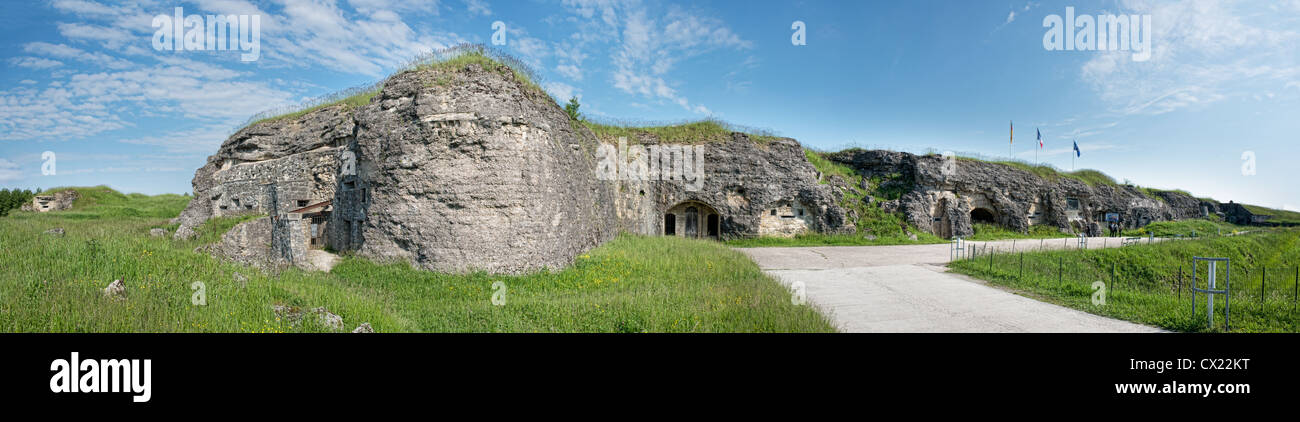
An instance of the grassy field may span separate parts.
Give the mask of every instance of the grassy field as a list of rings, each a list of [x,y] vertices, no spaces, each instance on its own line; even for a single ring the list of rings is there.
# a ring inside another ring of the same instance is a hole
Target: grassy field
[[[522,276],[450,275],[414,270],[404,264],[380,264],[349,256],[330,273],[290,270],[274,276],[194,252],[194,248],[213,241],[242,218],[217,219],[201,227],[199,239],[180,242],[147,235],[150,228],[169,227],[167,219],[178,214],[190,198],[177,195],[124,195],[102,187],[79,189],[84,196],[72,210],[47,214],[15,213],[0,220],[0,243],[7,253],[0,255],[0,332],[313,332],[326,330],[316,323],[294,325],[278,319],[270,307],[277,304],[307,309],[322,306],[343,317],[348,331],[366,321],[380,332],[833,332],[824,316],[807,306],[792,306],[789,292],[767,276],[748,258],[716,242],[624,235],[583,255],[570,269]],[[128,300],[106,299],[100,291],[115,278],[126,278]],[[204,283],[207,306],[191,305],[192,282]],[[503,292],[497,282],[504,284],[504,306],[493,306],[492,296]],[[67,230],[64,237],[42,234],[55,226]]]
[[[1198,296],[1198,312],[1194,314],[1188,287],[1192,282],[1192,256],[1225,257],[1232,259],[1232,331],[1257,332],[1300,332],[1300,314],[1297,310],[1297,283],[1300,279],[1300,230],[1257,231],[1243,235],[1180,240],[1100,250],[1031,252],[1020,254],[999,254],[979,256],[950,264],[952,270],[1020,291],[1025,295],[1089,312],[1179,331],[1221,331],[1224,319],[1222,297],[1218,301],[1215,329],[1206,328],[1205,295]],[[1093,282],[1106,282],[1107,293],[1104,305],[1093,305]],[[1219,288],[1223,287],[1223,272],[1221,267]],[[1199,271],[1203,275],[1206,269],[1203,263]]]

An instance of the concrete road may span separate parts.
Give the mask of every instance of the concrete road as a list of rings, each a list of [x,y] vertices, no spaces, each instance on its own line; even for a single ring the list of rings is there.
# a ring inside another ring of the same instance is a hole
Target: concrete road
[[[842,332],[1157,332],[1162,330],[1146,326],[1099,316],[1031,299],[989,286],[978,280],[948,272],[945,266],[951,256],[948,244],[925,245],[840,247],[750,248],[738,249],[755,260],[763,270],[788,286],[796,282],[803,283],[808,301],[828,315]],[[1078,239],[1014,240],[1015,250],[1078,248]],[[1089,249],[1121,246],[1123,238],[1091,238],[1088,244]],[[1013,241],[971,242],[976,247],[1009,252],[1013,247]]]

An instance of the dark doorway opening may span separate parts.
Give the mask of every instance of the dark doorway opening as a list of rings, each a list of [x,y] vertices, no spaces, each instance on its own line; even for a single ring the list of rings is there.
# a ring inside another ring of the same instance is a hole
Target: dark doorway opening
[[[707,236],[715,239],[719,237],[719,220],[717,214],[710,214],[707,218]]]
[[[972,223],[981,223],[996,224],[996,219],[992,211],[982,208],[977,208],[971,211],[970,215]]]
[[[676,227],[676,216],[670,213],[664,215],[664,234],[670,236],[675,235]]]
[[[685,209],[685,226],[684,233],[686,237],[691,238],[698,237],[698,212],[697,208],[692,206]]]

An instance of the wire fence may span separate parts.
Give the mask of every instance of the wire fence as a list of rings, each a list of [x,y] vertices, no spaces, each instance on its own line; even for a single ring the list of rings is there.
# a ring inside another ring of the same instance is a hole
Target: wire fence
[[[1023,242],[1017,250],[1003,242],[975,244],[968,242],[954,242],[952,253],[953,261],[982,277],[1009,281],[1013,284],[1051,291],[1067,295],[1089,295],[1096,291],[1094,283],[1103,282],[1108,299],[1116,301],[1119,292],[1155,295],[1175,301],[1179,313],[1199,309],[1200,324],[1205,324],[1205,293],[1193,294],[1192,287],[1207,289],[1206,267],[1204,263],[1193,273],[1193,256],[1161,263],[1134,260],[1122,255],[1067,253],[1089,247],[1085,244],[1050,239]],[[1277,265],[1259,265],[1244,259],[1231,261],[1230,270],[1222,265],[1218,267],[1216,288],[1224,289],[1230,281],[1231,320],[1235,322],[1241,315],[1256,318],[1290,319],[1293,331],[1300,311],[1300,263]],[[1222,294],[1216,300],[1216,321],[1226,317]],[[1141,238],[1140,243],[1172,241],[1189,238],[1170,237],[1166,238]],[[1144,300],[1137,296],[1126,296],[1135,300]],[[1100,249],[1094,244],[1090,249]]]

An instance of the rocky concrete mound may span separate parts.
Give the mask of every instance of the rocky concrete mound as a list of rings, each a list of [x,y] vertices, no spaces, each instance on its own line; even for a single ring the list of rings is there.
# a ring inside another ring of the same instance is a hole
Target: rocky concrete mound
[[[637,158],[622,154],[615,140],[599,139],[586,124],[571,119],[547,94],[505,65],[472,59],[466,65],[421,67],[390,76],[364,105],[339,104],[250,125],[231,136],[194,176],[195,197],[180,217],[175,238],[194,237],[194,229],[212,217],[262,212],[270,217],[242,224],[222,239],[213,252],[243,262],[277,261],[303,267],[311,249],[328,248],[378,260],[399,260],[434,271],[514,273],[566,267],[578,255],[623,232],[719,239],[764,235],[791,235],[812,231],[838,232],[854,230],[832,189],[821,184],[798,143],[790,139],[754,139],[742,133],[725,132],[698,148],[666,145],[651,135],[632,140],[635,145],[672,147],[679,165],[686,147],[701,177],[683,179],[609,176],[602,169],[626,169]]]
[[[330,244],[339,250],[355,250],[362,256],[380,259],[402,259],[431,270],[457,272],[481,270],[497,273],[515,273],[568,266],[577,255],[614,236],[613,186],[596,178],[596,140],[568,117],[545,92],[516,78],[510,67],[472,64],[467,67],[406,72],[390,77],[370,104],[355,111],[356,139],[348,147],[356,156],[355,175],[342,175],[330,224]]]
[[[827,158],[851,167],[864,176],[887,179],[905,191],[900,199],[880,204],[888,210],[902,212],[907,221],[918,228],[943,237],[972,235],[972,222],[988,222],[1025,233],[1031,225],[1047,225],[1068,233],[1100,235],[1108,223],[1108,215],[1124,228],[1142,227],[1151,222],[1201,217],[1216,211],[1215,205],[1176,191],[1147,191],[1136,187],[1104,182],[1091,184],[1076,178],[1063,176],[1049,179],[1009,165],[968,159],[873,150],[851,150],[830,154]]]

